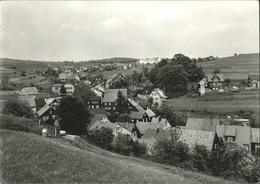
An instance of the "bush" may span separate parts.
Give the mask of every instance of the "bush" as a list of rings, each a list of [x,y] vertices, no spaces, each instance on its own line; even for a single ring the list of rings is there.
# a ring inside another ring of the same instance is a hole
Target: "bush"
[[[112,130],[107,128],[102,128],[102,129],[94,131],[91,135],[88,136],[88,140],[92,143],[102,148],[107,150],[111,150],[112,148],[112,144],[114,137],[112,133]]]
[[[146,154],[146,146],[143,144],[137,142],[133,142],[132,145],[132,151],[134,156],[140,157]]]
[[[210,157],[210,154],[206,147],[202,145],[196,145],[192,153],[191,157],[193,168],[195,168],[195,169],[200,171],[207,172],[208,170],[208,165]]]
[[[176,130],[172,132],[171,133],[170,139],[168,139],[162,140],[157,142],[153,148],[153,154],[155,158],[155,160],[159,162],[164,163],[171,165],[178,165],[183,162],[188,161],[190,157],[189,152],[189,147],[184,143],[180,141],[179,140],[179,134]]]
[[[26,104],[20,101],[10,100],[8,100],[5,104],[3,109],[3,113],[8,114],[12,116],[17,116],[24,117],[28,118],[33,117],[33,113],[30,107]]]
[[[120,154],[126,155],[128,156],[131,152],[131,144],[130,146],[129,136],[125,135],[118,135],[115,139],[113,145],[113,151]]]

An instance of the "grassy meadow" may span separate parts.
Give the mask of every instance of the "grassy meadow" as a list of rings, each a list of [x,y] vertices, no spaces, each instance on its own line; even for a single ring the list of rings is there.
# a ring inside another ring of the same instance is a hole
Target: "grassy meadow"
[[[199,96],[191,97],[186,95],[181,97],[171,99],[167,102],[174,110],[179,111],[186,111],[184,110],[191,111],[198,111],[221,112],[233,112],[241,110],[257,112],[259,112],[259,90],[252,90],[248,91],[233,92],[221,93],[217,93],[207,94],[203,96]]]
[[[211,183],[221,184],[236,183],[222,179],[173,167],[150,162],[135,158],[115,154],[101,149],[87,143],[81,143],[81,148],[75,146],[68,141],[62,139],[46,138],[30,133],[6,130],[0,129],[0,145],[2,157],[0,167],[3,181],[9,183],[83,183],[168,183],[204,184]]]
[[[214,70],[216,68],[220,69],[221,73],[227,78],[229,78],[235,80],[244,80],[248,78],[248,74],[251,73],[259,73],[259,54],[241,54],[241,55],[226,57],[221,58],[214,60],[216,61],[202,63],[198,64],[204,69],[205,74],[211,74]]]

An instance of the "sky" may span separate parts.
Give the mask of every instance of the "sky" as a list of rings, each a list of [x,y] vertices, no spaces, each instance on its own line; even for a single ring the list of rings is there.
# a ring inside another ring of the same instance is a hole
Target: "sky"
[[[0,57],[49,61],[57,61],[68,60],[79,61],[115,57],[127,57],[136,58],[159,57],[170,58],[178,53],[182,53],[190,57],[204,57],[212,55],[220,57],[233,55],[235,53],[259,53],[259,1],[159,1],[72,1],[43,1],[39,2],[25,1],[20,2],[10,1],[0,1],[0,21],[1,25],[0,40]]]

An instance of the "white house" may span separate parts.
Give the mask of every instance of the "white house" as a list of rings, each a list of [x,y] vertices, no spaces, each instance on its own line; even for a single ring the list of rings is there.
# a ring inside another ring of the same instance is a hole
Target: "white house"
[[[150,58],[140,59],[139,62],[141,64],[156,64],[160,62],[162,58],[157,57],[154,57]]]
[[[158,104],[159,107],[162,105],[165,100],[166,100],[167,96],[166,96],[164,91],[158,88],[155,88],[151,93],[149,96],[150,99],[150,97],[153,98],[153,104]]]

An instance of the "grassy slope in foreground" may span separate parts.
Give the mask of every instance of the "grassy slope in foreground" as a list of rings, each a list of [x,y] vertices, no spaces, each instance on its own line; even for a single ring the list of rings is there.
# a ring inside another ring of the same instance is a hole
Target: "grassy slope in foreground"
[[[1,165],[2,177],[6,182],[15,183],[70,183],[74,182],[81,183],[189,183],[193,184],[200,183],[231,183],[231,182],[201,174],[195,173],[172,167],[164,167],[159,164],[149,162],[133,158],[134,159],[111,153],[115,156],[107,156],[110,154],[97,154],[94,152],[87,150],[81,150],[66,142],[56,139],[44,138],[30,133],[26,133],[6,130],[0,130],[1,144],[0,146],[3,156]]]

